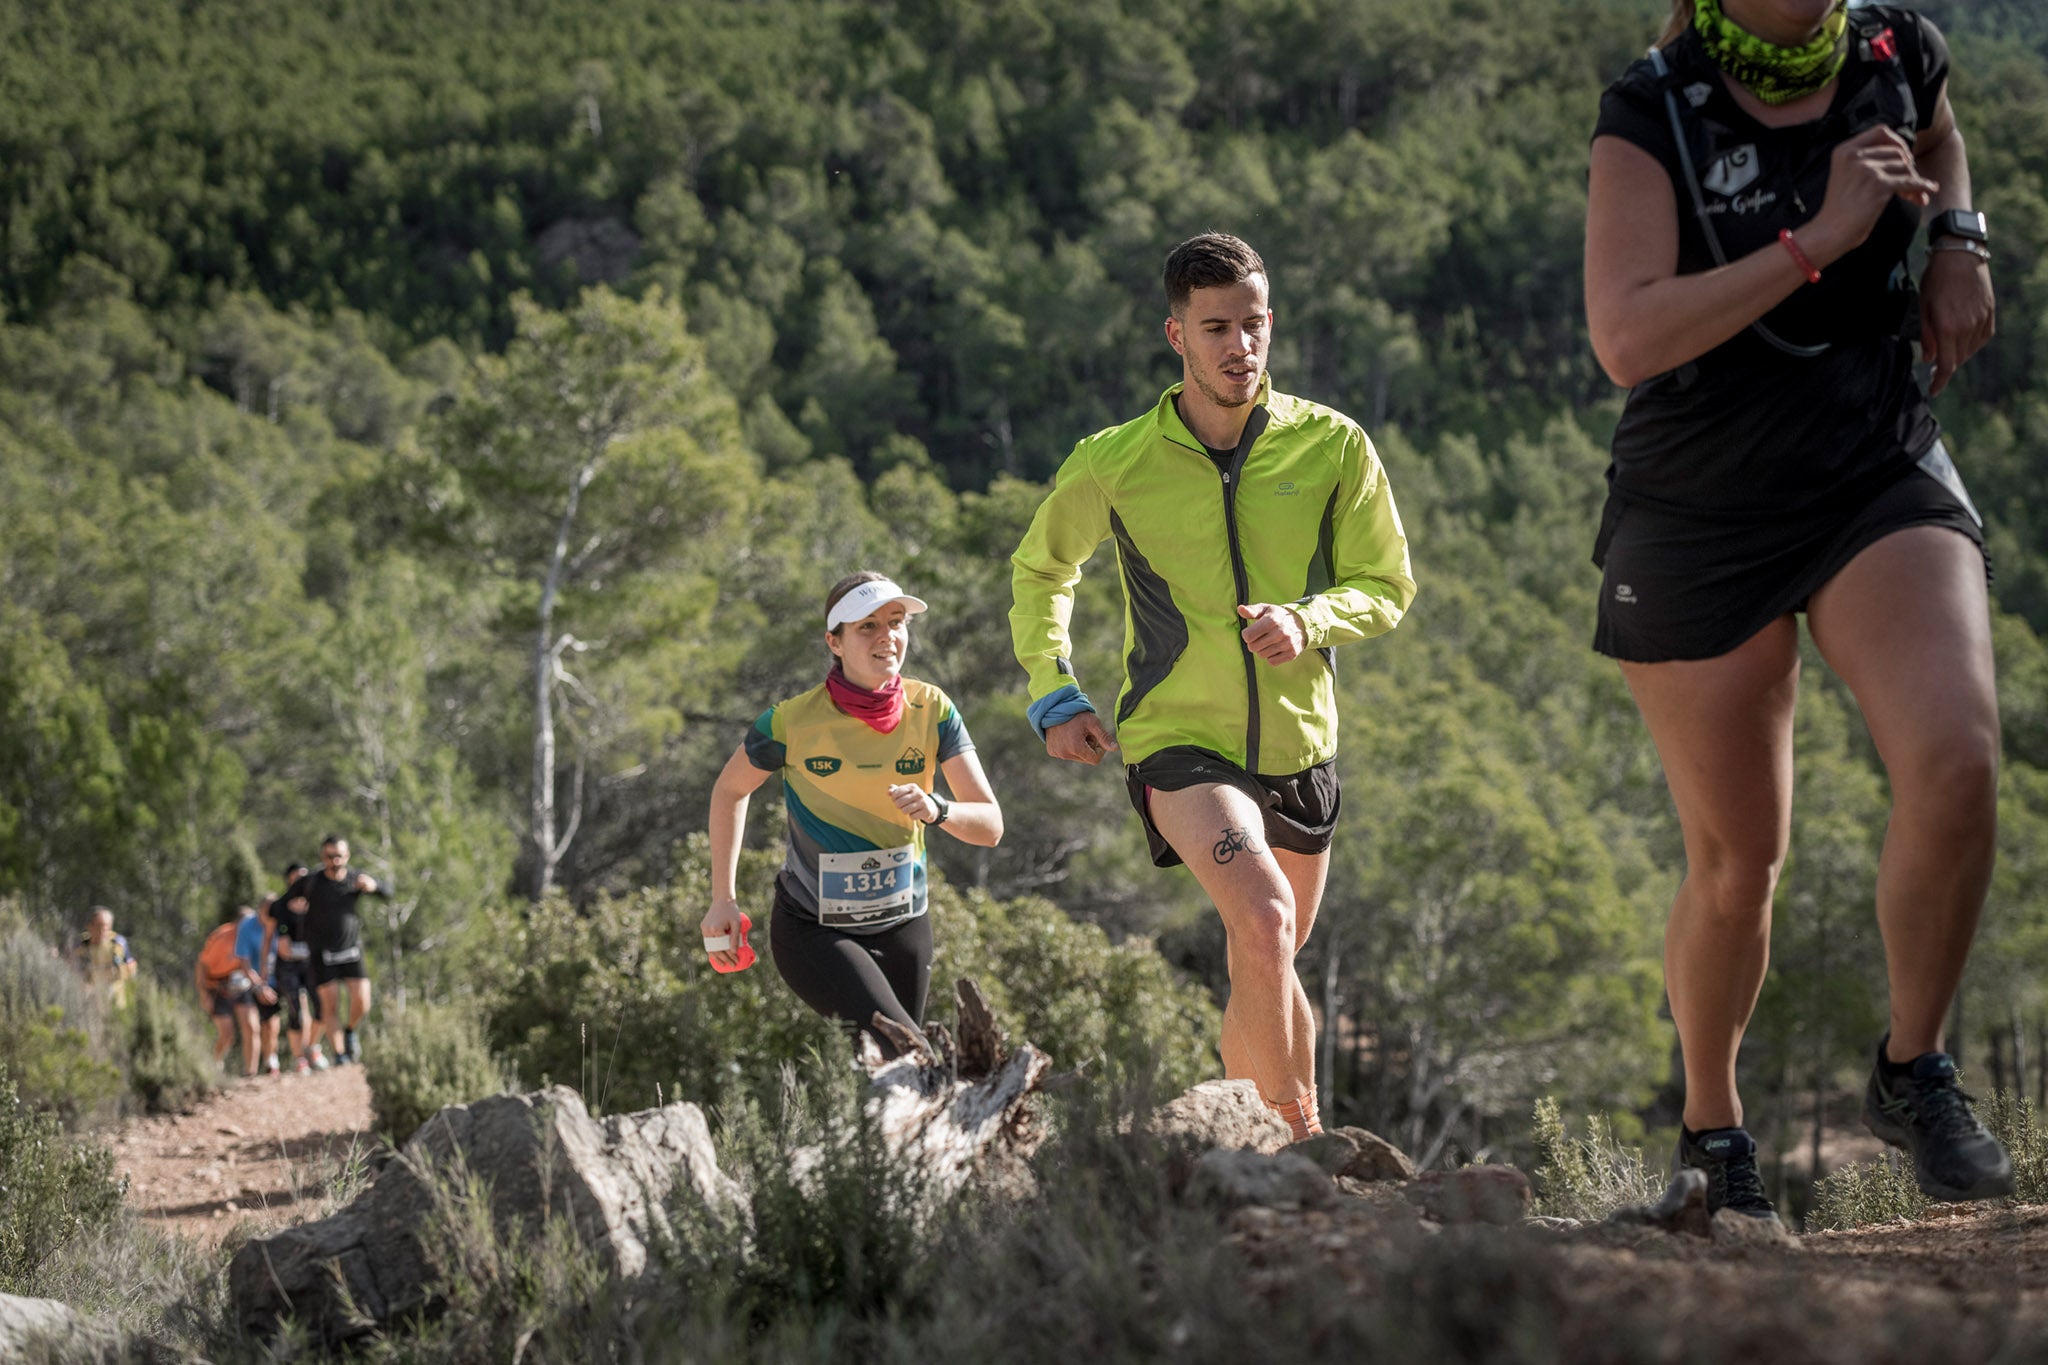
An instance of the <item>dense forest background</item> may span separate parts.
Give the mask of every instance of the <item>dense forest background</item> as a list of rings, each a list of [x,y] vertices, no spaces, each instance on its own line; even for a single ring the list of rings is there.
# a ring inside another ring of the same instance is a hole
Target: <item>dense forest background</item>
[[[1223,0],[1196,8],[1143,0],[695,0],[217,3],[3,0],[0,43],[0,887],[52,934],[106,902],[151,969],[184,977],[203,927],[336,829],[400,892],[372,933],[380,981],[400,998],[458,1001],[494,987],[544,893],[549,915],[605,914],[650,887],[687,943],[705,890],[699,832],[711,778],[758,710],[816,680],[822,591],[849,569],[882,568],[928,598],[911,665],[959,700],[1009,816],[995,851],[936,841],[953,893],[1011,916],[1087,920],[1221,988],[1221,933],[1185,874],[1151,870],[1114,770],[1053,765],[1030,736],[1005,631],[1009,555],[1052,471],[1078,438],[1141,411],[1177,373],[1159,331],[1158,263],[1172,241],[1214,227],[1251,239],[1272,267],[1277,384],[1356,415],[1375,436],[1412,535],[1420,598],[1398,632],[1343,654],[1345,815],[1325,909],[1301,967],[1323,1019],[1325,1113],[1390,1134],[1430,1161],[1521,1143],[1534,1097],[1657,1124],[1671,1056],[1657,961],[1681,846],[1651,748],[1613,666],[1592,654],[1592,535],[1618,395],[1593,364],[1579,298],[1585,151],[1599,92],[1656,34],[1658,0]],[[1992,535],[2006,742],[1999,871],[1957,1022],[1964,1065],[1998,1084],[2048,1091],[2048,16],[2031,0],[1947,0],[1922,7],[1948,31],[1978,200],[1994,224],[2001,332],[1937,406]],[[1882,963],[1869,898],[1886,809],[1883,775],[1843,690],[1814,667],[1800,708],[1799,813],[1748,1072],[1753,1120],[1781,1158],[1809,1136],[1884,1024]],[[1120,620],[1106,556],[1082,590],[1077,662],[1096,696],[1116,690]],[[772,849],[781,819],[771,786],[755,804],[751,843]]]

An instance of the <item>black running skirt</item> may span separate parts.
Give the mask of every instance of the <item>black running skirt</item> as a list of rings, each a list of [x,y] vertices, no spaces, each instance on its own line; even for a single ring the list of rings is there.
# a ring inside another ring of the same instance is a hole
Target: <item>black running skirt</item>
[[[1804,610],[1809,599],[1863,550],[1892,532],[1918,525],[1942,525],[1967,537],[1984,553],[1983,530],[1959,489],[1910,464],[1899,477],[1855,505],[1781,522],[1735,522],[1685,514],[1609,496],[1593,558],[1603,570],[1594,647],[1599,653],[1630,663],[1709,659],[1729,653],[1778,617]]]

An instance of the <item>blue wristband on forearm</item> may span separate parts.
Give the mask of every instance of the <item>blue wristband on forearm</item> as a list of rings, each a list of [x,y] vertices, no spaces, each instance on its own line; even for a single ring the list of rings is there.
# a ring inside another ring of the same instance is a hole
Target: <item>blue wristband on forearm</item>
[[[1076,685],[1070,683],[1032,703],[1027,711],[1027,718],[1041,742],[1045,741],[1048,730],[1086,713],[1093,713],[1095,709],[1089,699]]]

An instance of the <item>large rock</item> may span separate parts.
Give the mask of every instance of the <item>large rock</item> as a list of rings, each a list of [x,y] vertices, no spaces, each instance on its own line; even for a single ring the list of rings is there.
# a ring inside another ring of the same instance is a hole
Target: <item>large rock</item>
[[[1610,1213],[1606,1221],[1613,1224],[1651,1226],[1675,1234],[1687,1234],[1704,1238],[1712,1235],[1712,1218],[1708,1210],[1709,1186],[1705,1173],[1693,1168],[1682,1168],[1677,1172],[1661,1197],[1651,1204],[1622,1206]]]
[[[1776,1246],[1796,1244],[1790,1232],[1776,1216],[1757,1217],[1724,1208],[1714,1212],[1710,1224],[1710,1240],[1719,1246]]]
[[[435,1297],[434,1275],[420,1244],[429,1216],[480,1189],[500,1238],[529,1238],[539,1231],[544,1209],[565,1215],[580,1240],[612,1274],[631,1282],[648,1270],[650,1239],[667,1228],[667,1205],[676,1194],[719,1205],[738,1196],[737,1186],[716,1167],[708,1126],[698,1107],[685,1103],[594,1121],[575,1091],[559,1086],[524,1096],[505,1095],[445,1109],[426,1122],[370,1189],[337,1215],[244,1244],[229,1266],[229,1289],[239,1319],[251,1332],[269,1333],[286,1315],[306,1324],[329,1342],[344,1341],[429,1304]]]
[[[1185,1191],[1200,1157],[1211,1150],[1275,1153],[1289,1145],[1293,1136],[1287,1124],[1263,1104],[1253,1080],[1219,1080],[1200,1083],[1152,1113],[1144,1128],[1162,1150],[1169,1190]]]
[[[1326,1207],[1336,1202],[1336,1190],[1330,1176],[1315,1162],[1290,1152],[1264,1153],[1254,1151],[1214,1149],[1199,1157],[1187,1186],[1186,1200],[1231,1211],[1249,1206],[1273,1209],[1300,1209]]]
[[[1277,1152],[1291,1143],[1293,1135],[1286,1122],[1263,1104],[1254,1081],[1241,1079],[1202,1082],[1152,1113],[1146,1131],[1166,1145],[1204,1151],[1215,1149]]]
[[[1314,1161],[1332,1176],[1370,1183],[1385,1181],[1402,1182],[1414,1180],[1416,1173],[1411,1160],[1394,1145],[1366,1129],[1348,1126],[1332,1129],[1292,1145],[1287,1150]]]
[[[1450,1171],[1422,1173],[1402,1191],[1426,1216],[1442,1224],[1483,1223],[1504,1226],[1519,1225],[1529,1212],[1533,1193],[1527,1177],[1516,1168],[1503,1165],[1473,1165]]]
[[[122,1334],[116,1327],[84,1317],[57,1300],[0,1295],[0,1361],[20,1362],[24,1365],[113,1365],[133,1359]]]

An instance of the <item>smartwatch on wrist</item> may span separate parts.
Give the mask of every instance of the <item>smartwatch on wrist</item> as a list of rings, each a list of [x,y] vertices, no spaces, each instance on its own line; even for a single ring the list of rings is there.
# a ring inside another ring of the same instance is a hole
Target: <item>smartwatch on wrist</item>
[[[935,791],[927,793],[935,805],[938,813],[926,823],[930,826],[936,827],[945,823],[951,814],[952,803]]]
[[[1930,243],[1942,238],[1956,238],[1988,247],[1988,230],[1987,221],[1982,211],[1951,209],[1938,214],[1928,223],[1927,238]]]

